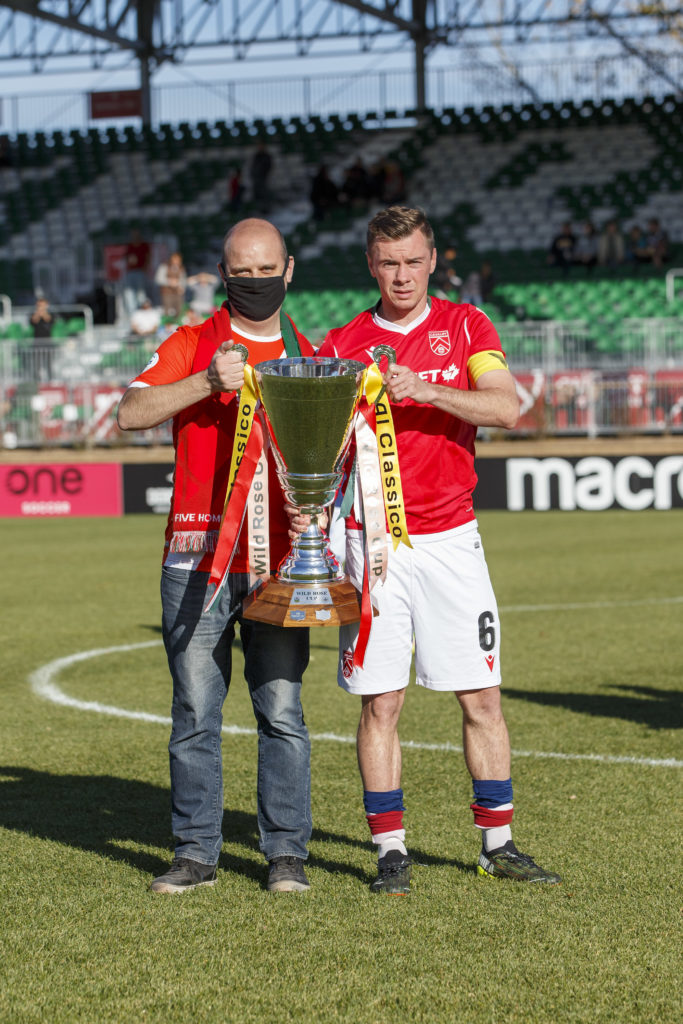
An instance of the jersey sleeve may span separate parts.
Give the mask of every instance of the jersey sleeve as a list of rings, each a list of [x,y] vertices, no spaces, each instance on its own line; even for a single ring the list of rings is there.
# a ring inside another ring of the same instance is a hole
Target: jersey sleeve
[[[145,368],[131,383],[137,386],[151,386],[172,383],[185,378],[191,374],[193,357],[196,346],[196,342],[191,331],[182,326],[168,337],[153,354]]]
[[[317,355],[330,358],[329,357],[335,358],[339,355],[332,339],[334,332],[332,329],[326,336],[323,342],[317,350]]]
[[[488,316],[476,307],[471,307],[471,311],[467,314],[466,329],[469,340],[469,354],[467,364],[468,375],[473,385],[484,373],[494,370],[509,369],[497,331]]]

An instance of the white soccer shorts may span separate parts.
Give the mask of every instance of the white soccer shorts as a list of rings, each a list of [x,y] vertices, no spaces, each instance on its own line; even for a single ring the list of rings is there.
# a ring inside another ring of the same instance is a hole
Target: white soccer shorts
[[[416,680],[418,685],[438,691],[482,689],[500,684],[500,631],[498,611],[477,526],[476,520],[448,532],[411,538],[413,549],[401,544],[396,551],[390,547],[386,580],[372,591],[378,596],[379,615],[374,617],[362,669],[351,665],[359,630],[358,623],[340,627],[338,684],[349,693],[367,695],[402,689],[408,685],[414,640]],[[362,538],[361,532],[347,531],[346,571],[356,586],[360,585],[363,569]]]

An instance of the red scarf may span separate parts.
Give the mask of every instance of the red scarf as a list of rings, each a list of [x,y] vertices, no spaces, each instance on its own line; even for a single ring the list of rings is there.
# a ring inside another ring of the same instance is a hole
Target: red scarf
[[[214,552],[224,504],[238,409],[235,393],[217,392],[177,413],[173,421],[173,436],[176,453],[173,495],[166,534],[167,545],[172,552]],[[226,306],[222,306],[199,330],[191,372],[196,373],[207,369],[217,348],[231,337],[230,317]],[[272,551],[273,558],[281,558],[287,550],[288,540],[283,550]],[[287,521],[283,510],[284,539],[287,532]],[[298,341],[306,342],[294,327]],[[277,490],[271,494],[282,494],[277,483]],[[275,477],[274,471],[268,476]]]

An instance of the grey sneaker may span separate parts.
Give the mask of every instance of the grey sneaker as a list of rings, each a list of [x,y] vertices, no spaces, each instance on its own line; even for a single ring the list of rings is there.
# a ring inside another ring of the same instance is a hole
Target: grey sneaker
[[[409,856],[403,854],[398,850],[390,850],[386,855],[378,860],[378,876],[370,885],[370,892],[392,894],[408,894],[410,890],[410,884],[412,861]]]
[[[184,858],[175,858],[165,874],[154,879],[149,887],[149,891],[156,893],[172,894],[185,892],[202,885],[214,885],[216,878],[216,867],[202,864],[196,861]]]
[[[502,848],[486,853],[483,848],[478,860],[477,870],[478,876],[493,878],[507,878],[521,881],[552,884],[559,884],[562,880],[558,874],[543,869],[534,862],[531,856],[520,853],[512,841],[508,841]]]
[[[310,884],[305,874],[302,859],[294,856],[284,856],[275,858],[269,862],[270,868],[266,889],[270,892],[304,892],[310,888]]]

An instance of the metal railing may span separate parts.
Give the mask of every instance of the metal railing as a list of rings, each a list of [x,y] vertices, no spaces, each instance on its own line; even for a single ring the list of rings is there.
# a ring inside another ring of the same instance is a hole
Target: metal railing
[[[664,320],[626,320],[621,327],[621,352],[608,354],[596,351],[594,329],[584,321],[566,323],[547,321],[501,324],[497,327],[516,380],[523,413],[516,434],[582,434],[590,436],[609,434],[683,432],[683,318]],[[49,338],[0,341],[0,447],[79,445],[86,446],[139,443],[169,443],[171,436],[169,423],[150,431],[121,436],[115,423],[116,407],[128,383],[143,369],[158,342],[153,338],[142,341],[126,338],[121,327],[95,328],[94,338],[81,334],[56,343]]]
[[[167,123],[265,118],[357,113],[363,116],[374,111],[381,120],[388,109],[401,112],[415,107],[415,82],[413,70],[402,68],[373,71],[345,69],[334,75],[332,66],[329,74],[257,78],[246,74],[240,79],[159,85],[152,88],[152,125]],[[669,82],[682,80],[683,58],[679,52],[657,55],[662,74],[648,74],[639,57],[626,55],[580,59],[520,62],[514,75],[503,67],[493,67],[489,61],[474,62],[454,57],[449,65],[428,67],[426,73],[427,105],[436,109],[495,106],[527,104],[533,94],[538,101],[551,103],[617,100],[625,96],[638,100],[650,95],[660,98],[673,90]],[[91,120],[88,92],[57,91],[3,96],[3,132],[10,133],[73,129],[129,123],[132,119]],[[111,89],[135,87],[129,81],[128,85],[112,84]]]

